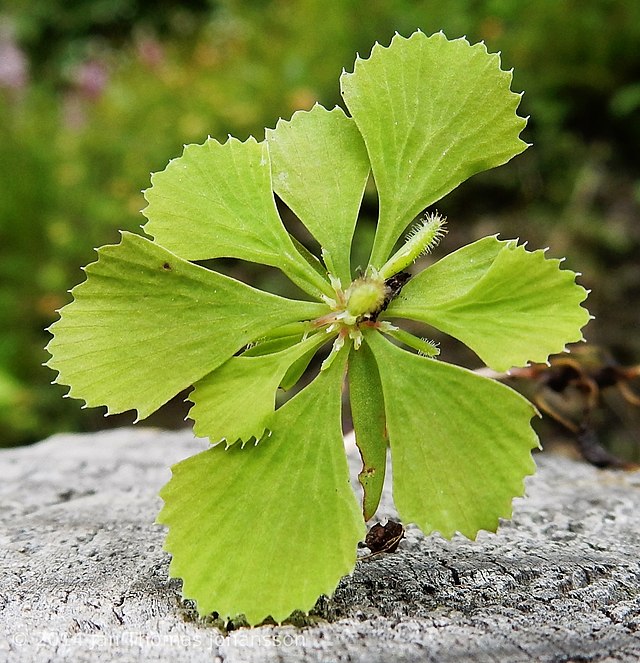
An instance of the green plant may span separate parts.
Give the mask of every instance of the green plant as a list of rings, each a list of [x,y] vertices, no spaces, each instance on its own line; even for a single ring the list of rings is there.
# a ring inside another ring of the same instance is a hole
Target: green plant
[[[490,235],[458,250],[412,277],[405,271],[421,252],[432,250],[444,233],[444,220],[436,213],[427,214],[394,254],[394,245],[411,220],[471,175],[502,164],[528,147],[518,136],[526,122],[515,113],[521,96],[510,91],[511,76],[482,45],[416,32],[408,40],[397,35],[386,49],[376,44],[368,60],[357,59],[353,72],[341,75],[342,94],[350,115],[318,106],[268,130],[265,141],[192,144],[153,179],[146,195],[147,238],[124,232],[120,244],[103,247],[52,329],[49,365],[59,372],[58,379],[89,406],[106,404],[112,414],[134,408],[142,419],[190,384],[194,430],[215,446],[178,464],[161,494],[165,503],[158,520],[169,526],[166,548],[172,554],[171,575],[183,578],[183,595],[196,599],[200,613],[245,614],[251,624],[269,616],[282,621],[293,609],[309,610],[320,594],[332,592],[341,576],[354,569],[357,545],[376,510],[383,485],[387,448],[391,449],[395,503],[403,520],[450,538],[457,531],[472,539],[480,529],[495,531],[500,517],[510,516],[512,497],[522,494],[524,477],[535,470],[530,451],[539,444],[529,422],[535,411],[530,403],[506,386],[435,359],[438,348],[394,324],[398,318],[431,325],[463,341],[496,371],[540,361],[578,339],[589,315],[581,305],[587,292],[575,283],[575,275],[539,252]],[[278,267],[310,298],[295,300],[260,291],[196,263],[216,257],[231,257]],[[371,170],[378,192],[380,212],[369,266],[352,281],[350,252],[359,206]],[[354,429],[364,465],[359,478],[364,491],[362,513],[351,490],[341,431],[341,388],[347,367]],[[277,213],[273,191],[294,211],[321,246],[321,260],[288,235]],[[316,378],[276,410],[275,391],[294,387],[315,353],[329,342],[333,346]]]

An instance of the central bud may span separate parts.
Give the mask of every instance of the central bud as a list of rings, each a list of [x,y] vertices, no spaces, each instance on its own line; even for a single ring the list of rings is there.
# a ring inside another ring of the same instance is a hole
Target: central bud
[[[339,279],[331,277],[332,284],[335,292],[335,299],[324,297],[325,301],[330,307],[331,311],[312,322],[313,326],[317,328],[325,328],[328,333],[337,333],[331,352],[322,365],[323,370],[330,365],[333,359],[343,346],[347,338],[351,339],[355,348],[359,348],[363,339],[362,331],[359,326],[362,322],[382,330],[396,329],[387,322],[377,322],[377,316],[384,307],[389,289],[383,278],[375,270],[373,274],[367,274],[353,281],[346,290],[342,289]]]
[[[386,285],[382,279],[369,276],[364,276],[353,281],[344,293],[345,299],[345,308],[347,313],[354,318],[352,325],[360,318],[365,318],[373,316],[382,306],[385,300],[387,289]]]

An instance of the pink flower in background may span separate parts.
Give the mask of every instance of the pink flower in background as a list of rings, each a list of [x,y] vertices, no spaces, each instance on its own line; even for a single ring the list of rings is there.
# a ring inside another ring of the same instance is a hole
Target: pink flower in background
[[[15,90],[21,90],[25,88],[28,82],[29,77],[28,72],[28,61],[26,56],[17,44],[12,31],[9,26],[4,25],[0,27],[0,87]]]
[[[103,62],[94,59],[82,63],[74,70],[73,81],[80,95],[94,101],[99,98],[107,84],[109,79],[107,67]]]
[[[155,38],[151,36],[144,36],[136,41],[136,48],[138,59],[149,67],[153,69],[159,66],[164,62],[165,54],[162,44]]]

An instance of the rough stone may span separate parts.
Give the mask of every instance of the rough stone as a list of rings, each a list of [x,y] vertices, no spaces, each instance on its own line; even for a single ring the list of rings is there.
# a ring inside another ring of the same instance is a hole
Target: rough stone
[[[167,577],[169,557],[162,549],[164,530],[153,522],[161,504],[156,492],[170,478],[169,465],[207,446],[186,432],[121,429],[91,435],[60,435],[28,448],[0,451],[0,660],[21,663],[44,661],[143,661],[259,663],[275,661],[388,661],[481,662],[640,661],[640,474],[595,468],[560,456],[537,454],[538,473],[527,481],[527,498],[516,500],[513,520],[505,522],[497,534],[481,533],[475,541],[426,537],[411,526],[397,551],[359,562],[353,575],[342,580],[334,596],[319,600],[310,626],[268,625],[225,632],[197,618],[180,597],[180,583]],[[386,491],[380,515],[394,518],[391,496]],[[357,470],[357,454],[348,440],[351,462]]]

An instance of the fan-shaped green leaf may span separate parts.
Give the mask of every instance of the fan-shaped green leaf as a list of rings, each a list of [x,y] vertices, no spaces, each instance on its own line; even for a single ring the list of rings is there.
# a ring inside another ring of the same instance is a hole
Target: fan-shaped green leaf
[[[146,417],[168,400],[221,364],[247,343],[288,321],[312,318],[326,311],[326,305],[290,300],[257,290],[239,282],[185,261],[147,239],[130,233],[123,233],[121,244],[102,247],[98,252],[98,260],[86,267],[87,280],[73,289],[74,301],[62,309],[60,319],[49,328],[54,337],[46,348],[53,355],[47,365],[60,372],[56,382],[72,385],[69,396],[86,400],[88,406],[106,405],[112,414],[136,408],[140,419]]]
[[[413,277],[404,287],[396,299],[388,306],[393,310],[400,305],[407,293],[414,291],[413,299],[424,301],[426,293],[430,305],[439,305],[452,299],[456,299],[468,292],[486,273],[494,262],[496,257],[505,246],[505,242],[499,240],[494,236],[488,236],[467,245],[441,258]]]
[[[319,242],[339,277],[345,285],[351,280],[350,263],[351,242],[364,189],[370,169],[368,157],[362,138],[354,122],[339,107],[329,111],[317,104],[310,112],[296,112],[288,123],[280,119],[274,130],[267,130],[266,135],[271,156],[274,190],[296,214]]]
[[[210,138],[202,145],[186,145],[182,157],[171,160],[165,169],[152,175],[152,186],[144,192],[149,205],[142,211],[149,220],[144,228],[159,244],[187,260],[202,260],[220,257],[232,257],[278,267],[307,292],[331,294],[329,284],[299,255],[278,214],[272,192],[268,145],[250,138],[244,143],[230,137],[224,145]]]
[[[422,321],[450,334],[472,348],[487,365],[499,371],[531,362],[545,362],[550,354],[562,351],[565,345],[582,339],[581,328],[589,321],[589,312],[579,304],[587,298],[587,291],[575,283],[576,273],[559,268],[560,260],[545,258],[543,250],[528,252],[514,240],[502,241],[489,237],[461,249],[439,261],[412,279],[387,309],[388,315]]]
[[[365,336],[377,360],[385,398],[387,426],[391,449],[394,502],[404,522],[415,522],[426,534],[436,530],[449,539],[457,531],[472,539],[480,529],[495,531],[501,518],[510,518],[512,498],[523,494],[525,476],[534,473],[535,466],[530,451],[539,444],[529,422],[535,411],[531,404],[510,388],[461,368],[412,354],[395,346],[374,331]]]
[[[471,45],[464,39],[449,41],[440,33],[428,37],[419,31],[407,39],[396,34],[388,48],[375,45],[369,59],[356,61],[353,74],[343,73],[341,80],[342,93],[348,108],[365,140],[379,196],[380,215],[371,262],[378,269],[389,255],[397,238],[416,215],[474,174],[504,163],[528,147],[518,136],[527,122],[515,114],[521,96],[510,91],[512,75],[500,69],[500,57],[496,54],[489,55],[484,44]]]
[[[295,610],[309,610],[320,595],[332,593],[341,577],[354,569],[357,543],[365,534],[364,523],[351,487],[341,431],[341,387],[346,356],[344,355],[274,414],[269,427],[272,433],[255,447],[235,445],[226,450],[221,444],[173,466],[173,479],[160,491],[165,504],[157,520],[170,527],[165,547],[173,556],[170,569],[172,576],[183,578],[183,595],[196,600],[201,615],[215,610],[223,616],[233,616],[243,612],[250,623],[256,623],[270,615],[279,622]]]
[[[239,440],[247,441],[253,437],[260,439],[275,408],[276,391],[290,368],[297,360],[316,350],[331,337],[320,331],[306,340],[278,352],[257,356],[243,356],[233,357],[198,382],[188,398],[194,403],[188,415],[194,420],[194,431],[196,435],[209,438],[215,443],[224,439],[229,445]]]

